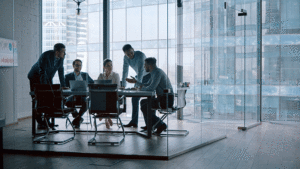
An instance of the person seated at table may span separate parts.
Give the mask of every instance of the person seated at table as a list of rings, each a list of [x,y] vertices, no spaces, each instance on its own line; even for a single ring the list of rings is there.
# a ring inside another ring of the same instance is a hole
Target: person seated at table
[[[159,104],[162,109],[166,109],[166,104],[167,98],[166,100],[166,95],[164,95],[164,89],[168,89],[170,90],[168,98],[168,108],[172,108],[174,101],[173,89],[170,80],[164,71],[156,66],[156,59],[152,57],[150,57],[145,59],[144,68],[146,72],[150,72],[151,76],[150,80],[146,83],[142,83],[138,81],[134,78],[131,79],[127,78],[126,81],[130,83],[136,83],[140,86],[141,86],[140,90],[143,91],[156,91],[157,96],[158,97],[153,100],[152,105],[153,108],[159,108]],[[156,124],[158,122],[157,126],[155,127],[157,128],[156,132],[158,135],[163,131],[167,129],[167,125],[159,118],[155,115],[155,110],[151,110],[152,118],[152,124]],[[147,111],[148,113],[147,105],[148,101],[147,99],[143,99],[140,104],[141,106],[141,110],[143,113],[144,118],[146,125],[145,127],[142,127],[142,129],[147,129]]]
[[[120,78],[118,73],[114,72],[113,71],[113,67],[112,60],[108,59],[106,59],[103,61],[104,73],[100,73],[99,78],[98,76],[98,80],[112,80],[112,84],[117,84],[117,87],[120,88]],[[105,120],[106,128],[109,129],[113,124],[112,120],[110,118],[106,118]],[[98,119],[101,121],[102,119],[103,118]]]
[[[83,122],[83,117],[82,119],[83,114],[87,111],[87,105],[86,96],[73,96],[73,95],[67,98],[66,105],[68,107],[75,107],[75,105],[80,105],[81,107],[79,113],[78,113],[76,109],[72,114],[72,115],[74,118],[74,120],[72,122],[72,124],[76,127],[74,128],[79,128],[81,123]],[[73,61],[73,64],[74,72],[65,75],[65,80],[67,88],[68,87],[70,87],[70,80],[86,81],[89,83],[94,83],[94,82],[88,74],[89,73],[83,72],[81,72],[82,66],[82,61],[79,59],[77,59]]]

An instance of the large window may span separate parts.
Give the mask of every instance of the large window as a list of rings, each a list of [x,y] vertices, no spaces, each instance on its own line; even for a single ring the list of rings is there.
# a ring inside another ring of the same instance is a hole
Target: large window
[[[184,81],[191,82],[192,90],[188,91],[187,109],[185,113],[194,117],[201,117],[227,113],[230,119],[244,119],[242,112],[247,110],[250,119],[256,121],[258,117],[256,113],[262,107],[262,120],[300,120],[299,100],[300,92],[299,88],[300,78],[299,40],[300,28],[300,2],[296,0],[283,1],[277,0],[262,0],[262,31],[263,35],[262,42],[262,106],[257,97],[259,86],[257,82],[259,78],[257,51],[257,0],[243,1],[227,0],[228,8],[224,10],[223,5],[225,1],[199,0],[185,0],[183,4],[183,61]],[[123,55],[122,46],[129,42],[137,50],[143,51],[147,57],[153,57],[157,58],[159,66],[167,72],[173,85],[176,86],[177,38],[177,8],[175,0],[169,0],[169,6],[165,0],[148,1],[144,0],[111,0],[111,14],[110,31],[111,49],[110,56],[114,64],[114,71],[122,75]],[[60,42],[67,44],[67,54],[65,64],[65,74],[73,71],[72,62],[76,57],[84,60],[83,69],[95,80],[102,71],[103,27],[102,1],[94,0],[88,0],[81,4],[82,15],[76,16],[76,4],[70,0],[43,0],[43,51],[52,49],[55,43]],[[243,8],[249,12],[244,24],[244,17],[238,17],[237,13]],[[134,71],[130,68],[129,75],[134,76]],[[246,35],[246,46],[244,49],[244,35]],[[59,83],[57,75],[53,82]]]

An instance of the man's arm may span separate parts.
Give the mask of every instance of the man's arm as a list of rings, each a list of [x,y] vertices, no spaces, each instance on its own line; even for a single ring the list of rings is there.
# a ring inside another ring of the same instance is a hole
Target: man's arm
[[[88,82],[89,84],[93,84],[94,82],[94,80],[90,77],[88,73],[87,72]]]
[[[65,81],[66,87],[70,87],[69,80],[70,80],[66,74],[65,77]]]
[[[47,84],[47,78],[46,80],[47,76],[46,71],[47,61],[48,57],[43,53],[40,57],[38,61],[40,78],[40,83],[43,84]]]
[[[63,60],[61,61],[62,63],[61,62],[60,66],[58,70],[58,73],[60,81],[61,87],[65,87],[66,86],[65,82],[64,73]]]
[[[145,69],[144,71],[144,61],[146,57],[144,54],[145,53],[142,53],[142,57],[139,59],[138,66],[138,70],[137,81],[142,82],[142,80],[144,73]]]
[[[151,78],[146,82],[144,82],[144,83],[136,80],[136,84],[139,86],[149,86],[152,82],[153,79]]]
[[[154,74],[153,73],[153,78],[151,74],[151,79],[145,84],[144,85],[141,89],[141,90],[148,91],[152,91],[156,90],[157,87],[161,80],[161,75],[162,77],[161,73],[157,72]],[[155,77],[155,81],[154,79]]]
[[[126,80],[125,80],[128,76],[129,64],[127,59],[125,58],[128,56],[124,56],[123,66],[122,81],[122,86],[125,87],[126,87]]]

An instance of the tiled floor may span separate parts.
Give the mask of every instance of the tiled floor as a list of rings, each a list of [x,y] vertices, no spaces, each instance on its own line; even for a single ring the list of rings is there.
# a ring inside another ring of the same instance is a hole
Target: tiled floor
[[[85,157],[47,157],[46,153],[42,156],[15,155],[9,154],[4,154],[4,168],[86,168],[123,168],[130,169],[141,168],[146,169],[150,168],[175,169],[179,168],[190,169],[202,169],[200,168],[216,169],[220,168],[245,169],[251,168],[256,169],[268,169],[272,168],[293,169],[300,169],[300,130],[299,123],[287,124],[272,124],[265,121],[263,124],[247,131],[237,131],[227,132],[227,139],[222,140],[213,144],[204,147],[172,159],[168,161],[144,160],[128,160],[95,158]]]

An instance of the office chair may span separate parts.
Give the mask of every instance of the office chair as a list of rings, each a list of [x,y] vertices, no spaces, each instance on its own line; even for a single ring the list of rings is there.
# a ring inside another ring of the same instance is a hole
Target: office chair
[[[74,139],[76,134],[75,129],[72,124],[71,125],[73,129],[73,136],[69,138],[62,141],[56,141],[52,140],[52,141],[48,139],[48,135],[53,133],[57,133],[60,131],[49,131],[50,128],[47,119],[52,118],[66,118],[69,123],[72,123],[68,117],[70,113],[75,110],[72,108],[65,108],[64,105],[65,100],[62,94],[62,91],[59,87],[57,90],[57,85],[41,84],[37,84],[36,83],[34,92],[35,96],[34,100],[35,104],[34,111],[35,111],[37,115],[39,115],[45,120],[47,128],[47,132],[40,136],[33,139],[33,143],[38,143],[59,144],[64,144]]]
[[[90,112],[93,116],[94,120],[95,132],[94,137],[87,143],[90,145],[103,144],[120,145],[124,141],[125,135],[125,131],[121,120],[119,116],[123,111],[123,110],[124,109],[120,108],[121,103],[125,98],[125,96],[123,96],[119,97],[116,84],[89,84],[89,99],[90,103],[89,110]],[[98,132],[97,128],[96,119],[98,119],[99,118],[111,118],[116,119],[120,121],[120,125],[122,128],[123,134],[123,138],[119,141],[96,141],[96,136]]]
[[[181,102],[177,103],[177,104],[174,108],[174,106],[171,108],[160,108],[162,107],[159,102],[159,108],[152,110],[158,110],[160,114],[163,114],[161,118],[159,118],[163,121],[168,115],[172,114],[185,107],[186,105],[186,96],[185,98],[186,90],[184,94],[185,95],[181,95],[179,99],[178,96],[178,94],[176,93],[173,94],[175,99],[176,96],[178,99],[182,100]],[[182,130],[166,129],[166,132],[163,132],[159,135],[162,136],[185,136],[189,134],[189,131],[187,130]],[[154,130],[159,122],[159,120],[157,123],[153,125],[152,130],[153,132]],[[169,95],[168,91],[164,90],[164,95],[167,95],[167,98],[170,94]],[[169,132],[178,132],[176,133],[167,133]],[[163,106],[166,107],[168,106]]]

